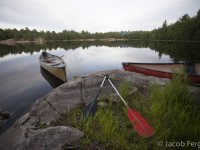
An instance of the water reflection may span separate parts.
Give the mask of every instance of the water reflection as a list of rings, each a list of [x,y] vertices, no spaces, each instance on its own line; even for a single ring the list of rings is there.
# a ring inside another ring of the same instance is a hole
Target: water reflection
[[[52,89],[49,85],[38,72],[40,71],[39,66],[38,59],[38,55],[25,55],[27,56],[22,55],[21,57],[17,56],[16,59],[13,55],[13,59],[5,60],[0,62],[0,71],[1,69],[0,76],[0,93],[1,97],[0,102],[0,109],[8,111],[11,113],[11,117],[5,122],[0,130],[0,133],[6,129],[18,118],[28,110],[33,102],[38,98],[42,96]]]
[[[59,86],[64,83],[65,83],[65,82],[56,77],[41,67],[40,66],[40,71],[42,75],[48,82],[53,88],[55,88]]]
[[[0,57],[7,56],[5,55],[12,54],[17,54],[28,53],[32,54],[35,52],[39,52],[41,49],[46,50],[52,50],[60,48],[62,49],[69,50],[76,50],[79,48],[83,49],[87,49],[93,47],[93,46],[98,47],[107,46],[105,47],[120,48],[148,48],[154,51],[159,53],[159,56],[165,55],[169,55],[172,60],[176,62],[179,61],[184,61],[188,62],[195,61],[200,61],[200,43],[198,42],[192,42],[194,43],[186,42],[168,42],[148,41],[132,40],[129,40],[125,41],[95,41],[78,41],[72,42],[74,41],[56,42],[48,42],[44,44],[40,45],[31,44],[21,45],[12,46],[4,45],[0,45]]]

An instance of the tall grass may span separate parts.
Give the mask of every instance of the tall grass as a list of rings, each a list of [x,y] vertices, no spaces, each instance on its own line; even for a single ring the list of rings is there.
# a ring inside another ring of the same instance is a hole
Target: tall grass
[[[101,143],[106,145],[107,148],[117,149],[120,147],[124,147],[124,149],[127,145],[127,142],[125,138],[126,131],[121,128],[120,128],[118,119],[114,117],[113,110],[112,112],[111,107],[110,107],[105,110],[106,109],[99,109],[96,114],[94,118],[90,117],[87,120],[84,125],[84,139],[83,143],[86,139],[86,141],[90,140],[93,141],[97,141]]]
[[[185,81],[185,77],[181,75],[174,75],[173,79],[164,87],[156,85],[152,85],[148,88],[140,89],[133,95],[128,94],[131,90],[131,84],[127,82],[123,83],[120,87],[120,92],[125,99],[132,108],[141,113],[144,117],[152,126],[155,130],[155,135],[149,138],[143,138],[138,136],[132,127],[130,122],[127,117],[127,110],[123,103],[120,100],[116,103],[109,102],[109,106],[103,108],[99,108],[94,118],[90,117],[89,116],[83,125],[82,111],[82,107],[73,111],[69,113],[63,114],[60,115],[60,118],[50,124],[53,125],[69,125],[78,128],[84,132],[84,136],[81,142],[81,149],[90,149],[94,143],[98,143],[102,149],[139,149],[143,150],[154,149],[170,149],[174,147],[169,147],[159,146],[156,144],[160,141],[164,142],[166,141],[170,142],[191,141],[198,142],[200,135],[200,123],[199,106],[195,106],[191,101],[191,97],[189,94],[188,86]]]
[[[155,142],[160,141],[173,141],[171,142],[180,141],[199,141],[200,133],[200,116],[198,113],[198,107],[200,106],[195,106],[191,101],[191,96],[189,95],[189,91],[188,86],[185,82],[185,77],[181,75],[174,75],[172,80],[164,87],[157,86],[153,85],[151,90],[150,97],[150,106],[149,115],[153,118],[152,123],[156,131],[156,135],[154,137]]]

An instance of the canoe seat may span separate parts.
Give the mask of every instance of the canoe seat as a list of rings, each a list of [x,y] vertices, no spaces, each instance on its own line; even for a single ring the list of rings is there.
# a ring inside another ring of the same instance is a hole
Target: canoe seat
[[[49,63],[54,63],[54,60],[56,59],[46,59],[46,62]]]
[[[62,63],[54,63],[50,66],[57,66],[61,64]]]

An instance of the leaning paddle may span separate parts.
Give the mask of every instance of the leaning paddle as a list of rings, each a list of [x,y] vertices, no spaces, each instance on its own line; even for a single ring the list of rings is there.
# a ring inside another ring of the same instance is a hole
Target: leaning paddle
[[[117,90],[109,78],[107,77],[108,80],[112,86],[123,102],[127,107],[128,109],[128,118],[132,124],[135,130],[138,134],[139,135],[143,137],[149,137],[153,135],[154,135],[154,131],[152,127],[149,124],[142,116],[141,114],[134,110],[129,107],[128,105]]]
[[[83,113],[83,118],[86,118],[88,115],[92,114],[93,118],[97,110],[97,99],[101,90],[102,87],[107,77],[108,76],[105,76],[101,84],[101,85],[98,90],[97,94],[93,100],[88,104],[85,106]]]
[[[142,116],[141,114],[134,110],[129,107],[128,108],[128,117],[133,126],[135,130],[138,134],[139,135],[143,137],[149,137],[153,135],[154,135],[154,131],[152,127],[149,124]]]

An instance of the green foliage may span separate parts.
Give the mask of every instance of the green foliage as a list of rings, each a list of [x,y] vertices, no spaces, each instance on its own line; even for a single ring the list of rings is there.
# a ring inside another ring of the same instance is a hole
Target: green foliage
[[[200,22],[199,11],[198,11],[196,16],[192,17],[191,17],[187,14],[183,15],[178,21],[173,24],[167,25],[167,21],[165,20],[161,28],[155,29],[152,31],[120,31],[120,32],[92,33],[85,31],[78,32],[71,30],[64,30],[61,32],[56,33],[55,31],[48,31],[44,32],[44,31],[39,32],[35,29],[31,30],[26,27],[27,28],[19,30],[13,29],[0,29],[0,40],[10,39],[14,39],[18,40],[20,39],[29,40],[33,40],[39,38],[41,38],[47,40],[68,40],[97,39],[95,40],[104,39],[131,39],[156,40],[200,40],[199,31],[198,31],[200,27]]]
[[[200,117],[198,114],[198,107],[200,106],[195,106],[191,101],[191,99],[188,91],[188,86],[182,82],[186,79],[184,75],[174,75],[174,76],[171,82],[164,87],[156,86],[152,86],[151,90],[150,101],[150,103],[151,101],[149,114],[154,118],[152,122],[157,134],[154,137],[155,142],[158,141],[174,141],[172,142],[181,141],[185,141],[183,142],[192,141],[199,141],[198,137],[200,136],[200,127],[199,125],[200,121]]]
[[[91,149],[96,147],[103,149],[137,149],[141,150],[156,149],[172,149],[173,147],[158,146],[158,142],[161,141],[165,144],[165,142],[184,142],[191,141],[198,142],[200,135],[200,122],[199,109],[200,107],[193,104],[190,97],[187,83],[185,80],[185,74],[175,74],[172,79],[165,87],[157,85],[152,85],[148,87],[142,87],[133,95],[129,95],[131,88],[131,84],[127,82],[120,84],[120,92],[126,100],[130,107],[141,113],[147,121],[151,124],[155,131],[155,135],[149,138],[143,138],[138,136],[134,131],[131,124],[127,118],[127,111],[126,107],[120,103],[115,103],[111,101],[107,107],[99,108],[94,118],[90,117],[87,118],[83,125],[82,111],[83,107],[78,108],[66,113],[60,114],[60,118],[59,118],[50,124],[55,126],[59,125],[72,126],[84,131],[84,136],[80,144],[81,149]],[[183,147],[187,149],[192,147]],[[102,101],[107,102],[104,98]]]
[[[131,83],[129,82],[124,82],[120,85],[119,89],[120,93],[122,96],[122,97],[126,98],[128,96],[131,89]]]
[[[50,126],[60,126],[58,125],[67,126],[71,126],[79,129],[84,131],[84,136],[81,142],[81,148],[83,149],[87,149],[87,148],[92,146],[95,142],[97,142],[104,147],[111,149],[117,149],[121,148],[126,149],[128,144],[127,142],[129,134],[130,136],[128,129],[120,127],[125,123],[121,123],[121,120],[119,120],[122,114],[118,114],[117,112],[119,112],[117,109],[111,108],[114,106],[110,103],[109,107],[103,108],[99,108],[94,118],[93,119],[90,115],[85,121],[83,125],[82,110],[83,108],[81,107],[73,110],[68,113],[61,113],[59,118],[56,120],[51,122]],[[124,121],[124,113],[123,115],[123,119]]]
[[[44,122],[40,123],[37,127],[37,129],[44,129],[48,127],[48,125]]]
[[[53,121],[52,121],[50,125],[53,126],[59,126],[57,125],[67,126],[69,125],[76,128],[81,129],[82,129],[82,121],[83,119],[81,113],[82,115],[82,111],[83,107],[78,107],[80,108],[77,108],[67,113],[60,113],[60,117],[57,119]]]
[[[127,147],[127,142],[125,138],[126,136],[126,130],[122,128],[120,128],[118,119],[114,116],[113,112],[111,109],[111,107],[110,107],[105,110],[106,109],[99,109],[96,114],[94,118],[93,118],[90,116],[87,120],[84,125],[84,137],[85,135],[83,142],[86,140],[87,141],[97,141],[101,143],[107,143],[106,145],[111,148],[112,146],[112,149],[125,148]]]
[[[179,20],[173,24],[171,24],[167,26],[166,21],[163,24],[162,28],[157,29],[152,31],[150,36],[152,37],[149,39],[162,40],[188,40],[192,41],[197,40],[198,42],[199,38],[198,35],[198,31],[200,27],[200,18],[198,17],[198,13],[196,16],[192,17],[191,18],[188,14],[184,14]]]

